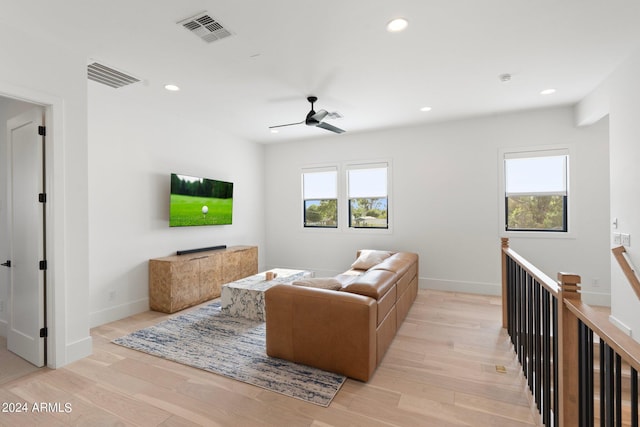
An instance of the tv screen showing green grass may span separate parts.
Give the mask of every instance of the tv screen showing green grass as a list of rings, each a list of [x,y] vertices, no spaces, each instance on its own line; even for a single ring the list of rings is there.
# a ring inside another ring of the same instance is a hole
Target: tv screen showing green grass
[[[233,194],[233,183],[210,179],[171,173],[170,215],[170,227],[186,226],[217,225],[232,224]]]

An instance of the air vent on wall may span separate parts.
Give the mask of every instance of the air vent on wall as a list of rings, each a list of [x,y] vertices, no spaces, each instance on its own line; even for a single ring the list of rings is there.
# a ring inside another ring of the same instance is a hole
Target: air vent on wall
[[[177,23],[193,33],[206,42],[209,43],[231,36],[233,34],[228,30],[219,22],[215,20],[206,12],[203,12]]]
[[[141,81],[139,79],[107,66],[96,62],[88,65],[88,77],[89,79],[109,86],[114,88],[118,88]]]

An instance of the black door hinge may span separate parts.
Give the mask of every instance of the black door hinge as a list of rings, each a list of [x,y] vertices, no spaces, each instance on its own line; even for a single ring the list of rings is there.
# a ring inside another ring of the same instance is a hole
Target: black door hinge
[[[41,136],[46,136],[46,127],[44,126],[38,126],[38,134]]]
[[[47,199],[47,197],[46,193],[39,193],[38,198],[39,202],[42,203],[46,203]]]
[[[48,337],[48,328],[45,327],[40,329],[40,338],[44,338]]]
[[[42,270],[47,270],[47,261],[45,260],[43,260],[39,262],[39,269]]]

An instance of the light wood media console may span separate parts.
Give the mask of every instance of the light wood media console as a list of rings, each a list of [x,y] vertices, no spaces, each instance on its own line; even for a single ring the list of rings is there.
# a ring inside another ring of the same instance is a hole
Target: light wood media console
[[[150,259],[149,264],[149,298],[151,310],[167,313],[172,313],[197,304],[219,297],[221,293],[221,286],[226,283],[232,282],[258,273],[258,248],[254,246],[233,246],[223,249]]]

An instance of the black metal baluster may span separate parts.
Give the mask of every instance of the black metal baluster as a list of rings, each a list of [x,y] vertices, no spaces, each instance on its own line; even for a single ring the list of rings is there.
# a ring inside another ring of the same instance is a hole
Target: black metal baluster
[[[522,277],[521,270],[520,266],[516,266],[516,273],[515,275],[516,279],[515,284],[516,296],[516,328],[515,332],[516,336],[516,351],[518,356],[518,360],[522,368],[523,365],[522,344],[522,308],[524,303],[522,295]]]
[[[594,401],[593,378],[593,331],[581,321],[579,321],[579,346],[580,350],[579,361],[579,382],[580,386],[579,395],[580,400],[579,404],[580,412],[580,426],[591,427],[594,425]]]
[[[513,304],[513,327],[512,325],[513,336],[512,337],[514,348],[519,359],[519,354],[518,341],[517,337],[519,324],[519,294],[517,276],[517,265],[514,263],[512,271],[512,278]]]
[[[631,408],[631,427],[638,427],[638,374],[637,369],[631,368],[631,376],[630,380],[631,392],[630,402]]]
[[[587,402],[588,406],[587,417],[587,426],[592,427],[594,426],[594,403],[595,398],[594,385],[594,344],[593,331],[587,328],[587,365],[586,369],[587,377]]]
[[[599,346],[600,352],[600,423],[601,427],[606,427],[606,380],[605,382],[606,374],[605,370],[606,364],[606,356],[605,345],[604,341],[600,340]]]
[[[606,426],[613,426],[615,417],[614,396],[614,359],[613,350],[605,342],[605,398],[606,400],[605,405],[606,407],[605,412]]]
[[[521,269],[520,280],[520,328],[518,338],[520,341],[520,364],[523,370],[526,379],[527,374],[527,342],[526,338],[527,320],[527,281],[525,271]]]
[[[553,325],[553,388],[553,419],[554,421],[552,425],[557,427],[559,424],[559,413],[558,409],[559,405],[558,384],[559,371],[558,370],[558,299],[555,297],[552,298],[552,309],[553,317],[552,321]]]
[[[513,262],[511,258],[507,256],[506,259],[506,268],[507,270],[506,283],[507,299],[506,297],[507,305],[506,309],[507,311],[507,329],[509,336],[511,342],[515,350],[515,346],[513,330],[514,323],[513,320],[514,307],[513,290],[513,280],[512,278]]]
[[[524,375],[526,376],[525,364],[524,360],[525,342],[523,338],[524,334],[524,328],[526,323],[524,320],[526,313],[525,306],[526,308],[525,295],[525,287],[524,272],[519,266],[518,283],[518,331],[518,345],[519,353],[518,351],[519,361]]]
[[[615,406],[615,427],[621,427],[622,423],[622,386],[621,382],[622,378],[621,357],[619,354],[615,353],[615,394],[614,398]]]
[[[540,339],[541,335],[541,319],[540,290],[541,286],[539,282],[534,280],[533,282],[534,292],[533,308],[534,320],[534,368],[533,367],[534,377],[535,401],[537,405],[539,414],[541,411],[541,397],[542,399],[541,390],[541,376],[542,372],[541,359],[541,343]]]
[[[544,364],[543,383],[543,424],[550,427],[551,415],[551,392],[552,388],[551,383],[551,341],[551,329],[550,294],[546,288],[542,288],[542,292],[543,314],[542,318],[543,322],[543,360]]]
[[[587,356],[586,343],[586,327],[580,319],[578,322],[578,328],[579,332],[578,334],[579,356],[578,355],[579,374],[579,426],[587,426],[588,414],[588,406],[587,399],[588,401],[586,379],[586,367],[587,363],[586,360]]]
[[[527,336],[528,340],[527,347],[528,347],[527,356],[528,376],[527,376],[529,388],[533,394],[534,390],[534,320],[533,293],[534,295],[532,277],[527,275]]]

